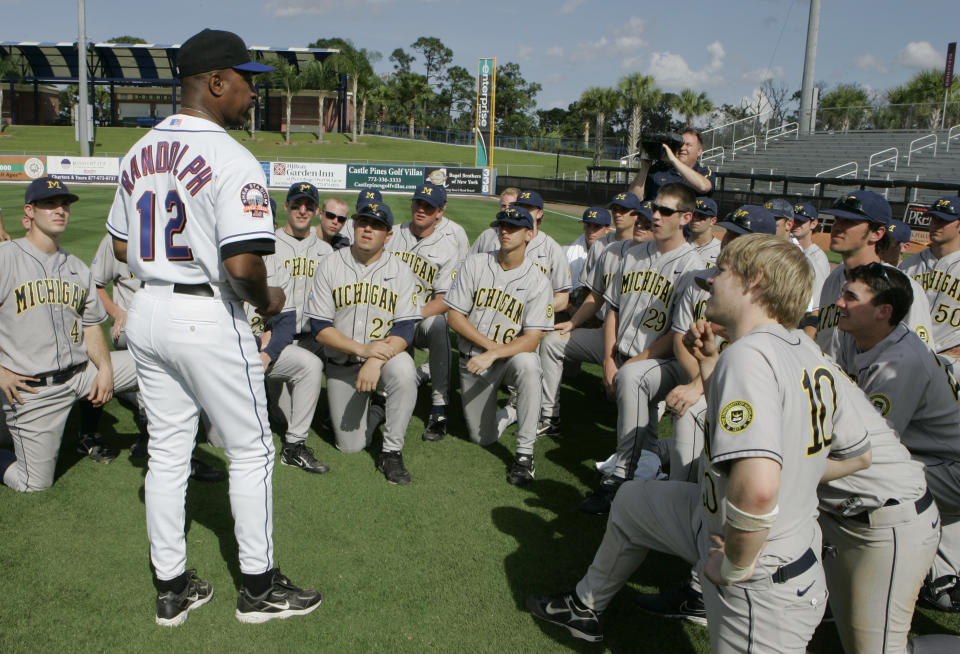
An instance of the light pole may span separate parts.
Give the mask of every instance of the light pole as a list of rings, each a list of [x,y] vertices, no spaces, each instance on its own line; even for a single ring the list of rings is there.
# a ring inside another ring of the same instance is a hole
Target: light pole
[[[90,153],[90,141],[88,131],[88,118],[87,114],[88,104],[87,71],[86,43],[87,39],[85,31],[85,0],[78,0],[78,43],[77,47],[78,53],[78,87],[79,103],[77,117],[81,156],[88,157]]]
[[[800,119],[799,130],[800,135],[808,135],[815,129],[815,117],[813,109],[813,91],[819,23],[820,5],[820,0],[811,0],[808,21],[808,26],[801,93]]]

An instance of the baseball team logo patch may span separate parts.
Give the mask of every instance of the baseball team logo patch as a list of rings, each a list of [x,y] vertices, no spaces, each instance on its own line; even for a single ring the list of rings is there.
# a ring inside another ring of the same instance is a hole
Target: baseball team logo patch
[[[720,411],[719,420],[720,426],[726,431],[733,434],[739,433],[747,429],[752,422],[754,415],[754,411],[752,405],[748,402],[744,400],[735,400],[726,404]]]
[[[915,329],[916,334],[923,342],[929,345],[931,341],[929,332],[927,328],[922,325],[918,325]]]
[[[547,304],[546,311],[546,317],[551,320],[554,316],[554,308],[552,304]]]
[[[882,416],[886,417],[891,409],[891,400],[885,395],[880,393],[870,394],[869,399]]]
[[[240,199],[243,206],[243,211],[255,218],[261,218],[268,214],[270,210],[269,203],[269,195],[266,189],[261,185],[257,183],[249,183],[241,189],[240,195]]]

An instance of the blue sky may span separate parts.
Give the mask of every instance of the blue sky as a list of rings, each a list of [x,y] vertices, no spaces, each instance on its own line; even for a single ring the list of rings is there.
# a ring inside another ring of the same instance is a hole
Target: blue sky
[[[128,33],[156,43],[178,43],[205,26],[238,32],[248,44],[277,47],[304,46],[316,38],[340,36],[384,55],[375,68],[380,72],[392,70],[387,57],[397,46],[406,49],[420,36],[436,36],[454,51],[454,63],[475,71],[478,57],[496,56],[499,62],[516,61],[526,78],[544,86],[537,99],[540,108],[565,107],[590,85],[613,86],[622,75],[638,71],[654,75],[660,87],[671,92],[687,87],[705,91],[715,104],[734,103],[755,93],[761,79],[770,75],[792,91],[800,87],[809,3],[805,0],[759,0],[639,2],[588,0],[489,0],[485,2],[450,0],[174,0],[161,2],[86,0],[87,38],[98,41]],[[960,40],[960,2],[953,0],[892,1],[888,0],[824,0],[822,4],[816,79],[832,87],[841,82],[858,82],[877,92],[901,83],[923,67],[943,67],[947,42]],[[75,0],[49,0],[41,6],[34,0],[0,0],[0,40],[75,41],[78,32]]]

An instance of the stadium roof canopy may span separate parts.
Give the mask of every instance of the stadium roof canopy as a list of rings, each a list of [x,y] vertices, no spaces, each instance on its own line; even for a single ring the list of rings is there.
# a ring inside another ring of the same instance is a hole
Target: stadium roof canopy
[[[89,43],[88,48],[88,79],[94,83],[148,83],[169,84],[176,83],[175,65],[177,53],[181,44],[141,44]],[[0,58],[10,56],[19,61],[23,80],[28,82],[61,83],[78,82],[79,73],[76,43],[25,42],[0,42]],[[300,72],[310,61],[320,61],[340,51],[332,49],[294,48],[278,49],[253,45],[250,50],[253,59],[258,61],[275,57],[283,58]]]

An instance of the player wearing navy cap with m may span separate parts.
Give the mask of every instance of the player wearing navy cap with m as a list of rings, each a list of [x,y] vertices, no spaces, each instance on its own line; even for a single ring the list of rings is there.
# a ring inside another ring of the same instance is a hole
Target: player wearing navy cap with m
[[[595,243],[599,241],[609,243],[611,239],[605,238],[610,232],[611,222],[611,212],[604,207],[589,207],[583,212],[581,220],[583,234],[563,248],[570,268],[572,284],[569,310],[573,311],[581,305],[584,298],[581,274],[590,250]]]
[[[693,217],[689,225],[688,241],[709,266],[713,266],[720,251],[720,241],[714,237],[713,228],[717,221],[718,208],[716,202],[708,197],[704,196],[696,198],[696,207],[693,212]]]
[[[189,612],[212,599],[212,585],[186,569],[185,498],[191,451],[201,408],[223,439],[228,459],[231,501],[242,577],[235,616],[242,622],[254,623],[308,613],[320,606],[320,592],[298,588],[275,567],[272,534],[272,476],[275,452],[267,415],[263,365],[241,301],[247,301],[266,317],[277,314],[286,302],[282,289],[268,286],[262,255],[274,253],[276,239],[263,169],[253,156],[224,131],[225,126],[243,124],[257,97],[252,82],[253,74],[273,69],[251,60],[243,40],[234,33],[206,29],[182,43],[177,60],[183,98],[182,111],[165,119],[136,143],[120,163],[120,182],[107,223],[116,254],[145,285],[134,297],[127,319],[128,346],[136,361],[139,384],[149,423],[149,466],[145,484],[147,528],[158,589],[156,623],[169,627],[183,623]]]

